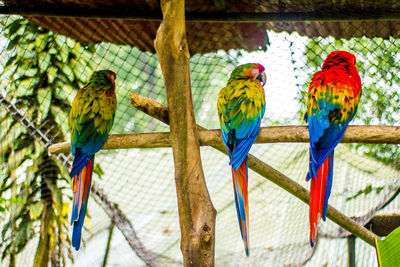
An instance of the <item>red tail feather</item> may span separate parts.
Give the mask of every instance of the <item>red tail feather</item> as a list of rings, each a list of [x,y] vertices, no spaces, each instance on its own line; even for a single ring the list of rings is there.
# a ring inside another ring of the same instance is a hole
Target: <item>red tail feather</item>
[[[248,178],[247,167],[247,159],[245,159],[236,171],[232,170],[232,178],[234,186],[235,195],[235,199],[237,212],[241,234],[245,247],[246,255],[249,256],[249,219],[248,196],[248,181],[247,176]]]
[[[94,156],[88,163],[81,171],[78,175],[74,177],[73,184],[73,190],[74,196],[72,212],[71,217],[71,224],[73,224],[72,244],[75,249],[79,250],[81,242],[81,233],[84,220],[86,212],[89,194],[91,183],[92,174],[93,170]]]
[[[321,216],[322,216],[325,204],[325,198],[327,186],[327,179],[329,171],[329,164],[331,155],[325,161],[322,166],[318,169],[317,174],[318,177],[313,176],[311,180],[310,199],[309,209],[310,229],[310,241],[312,247],[315,243],[315,237],[318,221]]]

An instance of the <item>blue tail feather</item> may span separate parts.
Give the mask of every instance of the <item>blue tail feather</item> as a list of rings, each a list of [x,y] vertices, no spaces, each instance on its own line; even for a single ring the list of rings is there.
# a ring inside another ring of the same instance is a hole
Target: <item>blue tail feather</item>
[[[333,168],[334,156],[334,152],[333,150],[330,156],[329,167],[329,171],[327,176],[327,180],[325,198],[324,207],[322,217],[324,221],[326,221],[326,217],[328,205],[328,200],[330,196],[331,192],[332,185],[333,179]]]
[[[70,175],[72,177],[77,176],[88,163],[93,157],[93,155],[89,155],[84,153],[82,153],[80,149],[78,149],[74,157],[73,166]]]
[[[258,136],[253,136],[253,137],[242,139],[238,141],[231,159],[230,164],[233,168],[236,171],[247,156],[252,145],[257,137]]]
[[[72,246],[77,250],[79,250],[81,242],[81,237],[82,229],[86,212],[87,206],[83,204],[80,212],[78,221],[73,222],[72,244]]]

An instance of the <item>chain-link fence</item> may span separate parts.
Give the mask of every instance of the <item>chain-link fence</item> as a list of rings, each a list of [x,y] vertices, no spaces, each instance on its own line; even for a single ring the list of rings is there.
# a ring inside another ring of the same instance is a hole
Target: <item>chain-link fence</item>
[[[72,251],[69,241],[72,229],[68,224],[72,193],[68,171],[71,161],[70,155],[47,156],[46,148],[51,144],[69,140],[68,117],[71,102],[76,92],[95,70],[112,69],[117,75],[116,83],[118,107],[112,133],[137,133],[169,130],[167,126],[131,106],[129,94],[133,92],[167,104],[161,71],[151,40],[143,35],[158,28],[154,23],[118,24],[108,20],[98,25],[90,20],[8,16],[2,16],[0,47],[1,92],[0,127],[1,175],[0,200],[2,236],[2,266],[29,266],[42,247],[49,247],[48,253],[54,266],[98,266],[107,259],[107,266],[181,266],[182,262],[172,151],[168,148],[112,150],[97,153],[93,190],[90,197],[88,213],[83,232],[83,246],[79,252]],[[331,23],[325,24],[314,23],[310,34],[300,28],[268,23],[256,25],[260,30],[242,42],[236,38],[243,35],[246,25],[193,23],[188,26],[188,41],[192,54],[190,65],[193,102],[197,123],[210,129],[219,128],[216,106],[217,97],[234,67],[241,63],[258,62],[265,66],[268,81],[265,86],[266,110],[261,126],[303,124],[307,88],[312,74],[319,69],[327,54],[334,50],[346,50],[355,54],[363,85],[363,91],[355,124],[396,124],[400,121],[399,100],[399,54],[400,40],[388,36],[376,37],[371,34],[354,34],[364,27],[379,32],[377,23]],[[215,256],[216,266],[342,266],[348,263],[348,233],[330,221],[320,223],[317,246],[313,250],[309,245],[308,206],[274,184],[254,172],[249,172],[250,237],[251,256],[246,259],[237,222],[231,178],[227,156],[209,147],[201,147],[201,156],[208,189],[217,212]],[[399,211],[399,198],[393,198],[400,186],[399,145],[339,144],[336,150],[333,187],[329,203],[363,225],[376,214]],[[255,144],[250,152],[308,189],[306,175],[308,168],[308,144],[287,144]],[[376,265],[375,249],[356,238],[356,259],[360,267]],[[212,39],[222,31],[230,33],[223,40]],[[190,36],[195,36],[204,42],[192,42]],[[281,31],[297,31],[309,37]],[[109,33],[118,44],[110,43]],[[239,44],[229,47],[230,40]],[[241,46],[254,51],[238,50]],[[137,39],[127,42],[136,33]]]

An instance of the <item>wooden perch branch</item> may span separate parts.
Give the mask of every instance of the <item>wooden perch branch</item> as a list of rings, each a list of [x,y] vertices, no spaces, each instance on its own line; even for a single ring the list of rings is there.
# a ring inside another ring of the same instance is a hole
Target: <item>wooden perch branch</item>
[[[254,156],[250,154],[248,156],[248,164],[249,168],[271,181],[298,198],[308,205],[309,201],[309,191],[297,183]],[[380,239],[375,234],[369,231],[364,227],[353,220],[346,216],[336,209],[329,205],[328,207],[327,216],[331,220],[356,236],[362,239],[372,246],[374,246],[374,238]],[[153,109],[146,109],[147,114],[169,125],[168,116],[168,111],[165,106],[161,109],[156,111]],[[144,97],[136,94],[131,94],[131,103],[135,108],[142,102]],[[226,154],[227,154],[227,150],[223,144],[220,142],[212,146],[216,149]],[[206,130],[204,127],[197,125],[197,129]],[[144,111],[146,110],[138,107],[140,109]]]
[[[186,39],[185,24],[185,0],[161,0],[161,7],[163,14],[163,21],[158,30],[154,44],[160,64],[164,80],[169,110],[168,118],[170,122],[171,140],[174,160],[175,176],[181,236],[181,248],[184,266],[214,266],[215,225],[216,211],[212,204],[205,181],[200,155],[200,151],[191,95],[189,64],[190,56]]]
[[[171,147],[171,140],[169,132],[156,132],[154,133],[126,134],[118,134],[110,135],[106,141],[102,148],[103,150],[116,149],[141,148],[148,148]],[[48,150],[51,154],[68,153],[70,152],[70,142],[62,142],[49,146]]]
[[[379,144],[383,143],[390,144],[400,144],[400,126],[360,126],[348,126],[341,143],[364,143]],[[109,136],[102,149],[116,149],[139,148],[171,147],[170,132],[156,132],[154,133],[124,134],[117,134]],[[301,142],[309,142],[309,138],[308,131],[306,126],[274,126],[270,127],[262,127],[256,140],[255,143],[271,143],[286,142],[290,143]],[[131,104],[147,114],[156,113],[164,122],[169,120],[161,117],[169,113],[161,104],[151,99],[145,98],[136,94],[131,94]],[[223,144],[220,130],[207,130],[199,126],[197,134],[200,146],[219,146]],[[70,145],[67,141],[50,146],[48,150],[51,154],[66,153],[70,153]],[[153,102],[157,103],[161,107],[152,106]]]

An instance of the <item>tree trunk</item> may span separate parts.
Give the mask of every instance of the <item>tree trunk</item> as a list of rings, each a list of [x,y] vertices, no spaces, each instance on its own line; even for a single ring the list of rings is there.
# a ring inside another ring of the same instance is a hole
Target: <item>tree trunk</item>
[[[186,40],[185,25],[185,11],[184,0],[162,0],[161,5],[163,16],[163,21],[158,30],[155,42],[155,46],[163,74],[169,110],[169,115],[175,170],[175,175],[181,234],[181,249],[183,254],[184,266],[214,266],[215,224],[216,211],[213,206],[207,189],[201,162],[200,153],[192,102],[190,83],[189,62],[190,57]]]
[[[55,220],[53,208],[53,197],[51,192],[50,187],[56,187],[57,185],[58,168],[56,164],[46,151],[44,151],[41,156],[41,161],[38,167],[38,174],[41,178],[41,185],[40,189],[41,193],[41,201],[43,204],[43,210],[41,216],[41,220],[40,237],[33,264],[33,267],[43,267],[48,266],[49,261],[49,257],[53,250],[55,249],[53,245],[50,240],[51,238],[50,233],[55,233]],[[57,262],[56,265],[60,265]]]
[[[38,246],[36,251],[34,260],[33,267],[43,267],[48,266],[49,259],[49,255],[51,251],[50,246],[50,235],[48,227],[51,226],[52,222],[53,214],[52,216],[53,209],[52,211],[51,203],[44,203],[44,208],[42,214],[41,221],[41,225],[40,236]]]

